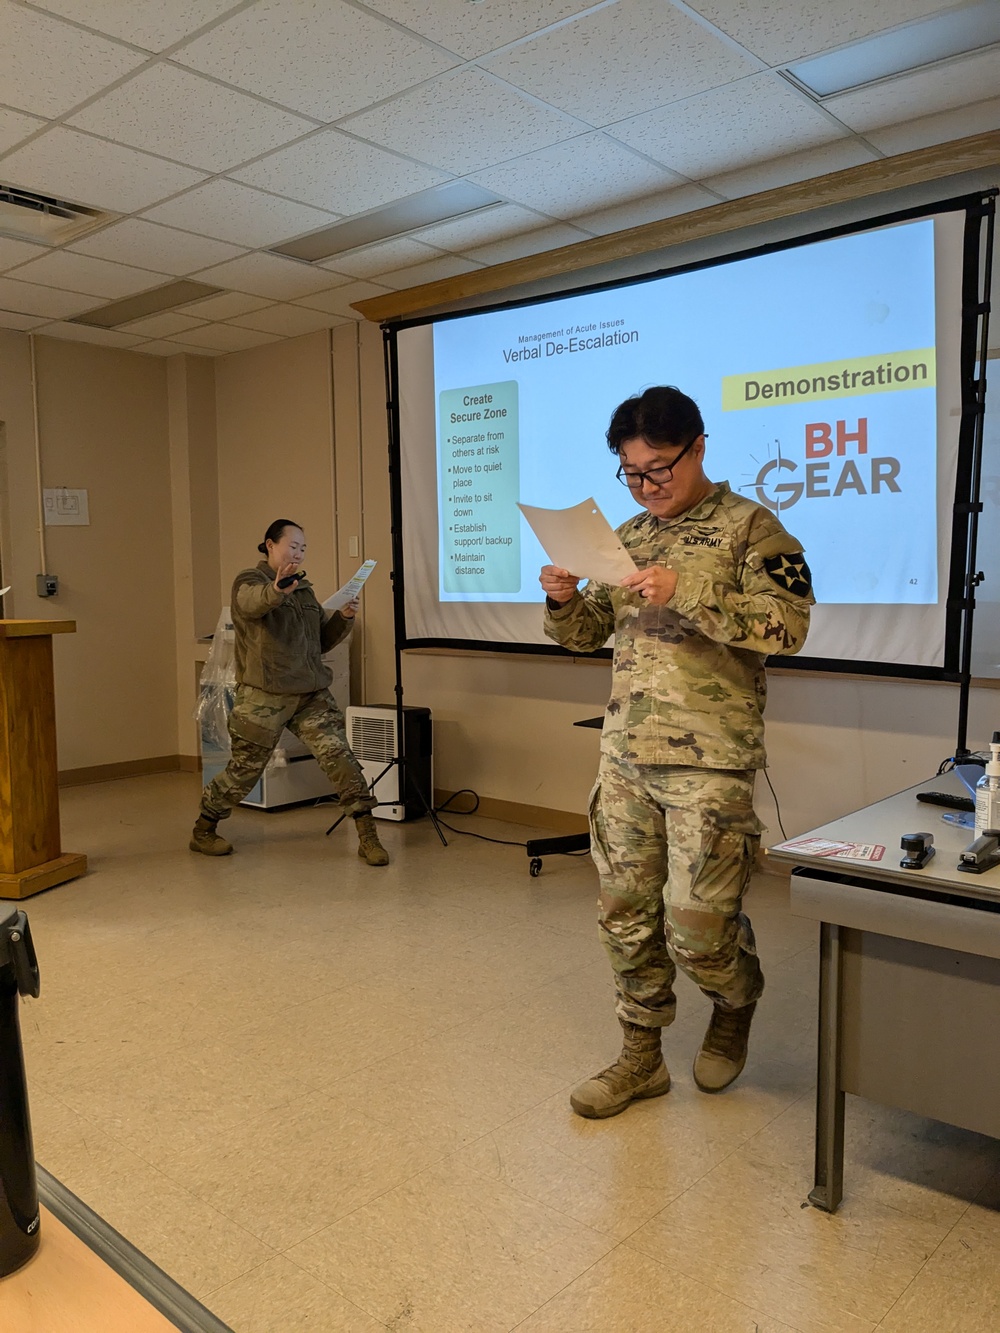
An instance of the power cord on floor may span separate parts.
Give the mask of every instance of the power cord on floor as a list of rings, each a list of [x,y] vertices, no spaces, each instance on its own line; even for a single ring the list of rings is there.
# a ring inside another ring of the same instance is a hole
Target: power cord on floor
[[[527,842],[507,840],[495,838],[468,830],[457,829],[440,817],[443,812],[459,815],[470,815],[475,813],[479,810],[480,800],[478,794],[472,789],[461,789],[451,794],[441,805],[434,808],[434,813],[443,827],[460,836],[466,836],[496,844],[526,848]],[[470,796],[473,802],[470,808],[462,810],[451,810],[451,803],[461,796]]]

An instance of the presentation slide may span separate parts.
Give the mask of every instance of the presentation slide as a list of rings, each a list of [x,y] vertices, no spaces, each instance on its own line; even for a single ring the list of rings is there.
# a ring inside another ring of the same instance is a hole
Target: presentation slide
[[[407,638],[510,644],[542,642],[538,570],[547,559],[516,503],[564,509],[592,496],[614,527],[635,514],[636,502],[614,476],[617,464],[603,437],[616,404],[653,384],[673,383],[698,401],[707,427],[706,472],[774,512],[805,546],[819,604],[806,652],[814,657],[941,666],[944,652],[944,612],[960,409],[959,361],[962,213],[949,213],[816,241],[614,288],[440,320],[398,332]]]

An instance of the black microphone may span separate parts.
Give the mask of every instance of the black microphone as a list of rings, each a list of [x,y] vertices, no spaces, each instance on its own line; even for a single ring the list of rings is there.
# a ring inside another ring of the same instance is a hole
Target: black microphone
[[[304,577],[306,572],[300,570],[277,581],[276,587],[283,590],[289,587]]]

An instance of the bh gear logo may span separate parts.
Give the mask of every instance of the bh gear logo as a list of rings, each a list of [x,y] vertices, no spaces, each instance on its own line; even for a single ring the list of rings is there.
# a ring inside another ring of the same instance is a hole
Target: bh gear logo
[[[846,421],[807,423],[805,429],[804,468],[782,454],[779,442],[775,442],[776,454],[762,465],[755,479],[743,489],[751,490],[760,504],[777,514],[787,510],[803,499],[838,498],[846,494],[870,495],[902,492],[898,481],[900,462],[894,457],[869,457],[868,452],[868,418],[859,418],[851,431]],[[848,457],[848,445],[854,445],[856,457]]]

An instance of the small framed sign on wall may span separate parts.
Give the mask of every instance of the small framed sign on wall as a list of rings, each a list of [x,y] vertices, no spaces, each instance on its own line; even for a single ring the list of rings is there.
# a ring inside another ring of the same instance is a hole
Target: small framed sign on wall
[[[44,507],[44,520],[46,526],[89,526],[89,516],[88,493],[86,489],[73,489],[61,488],[47,488],[43,489]]]

